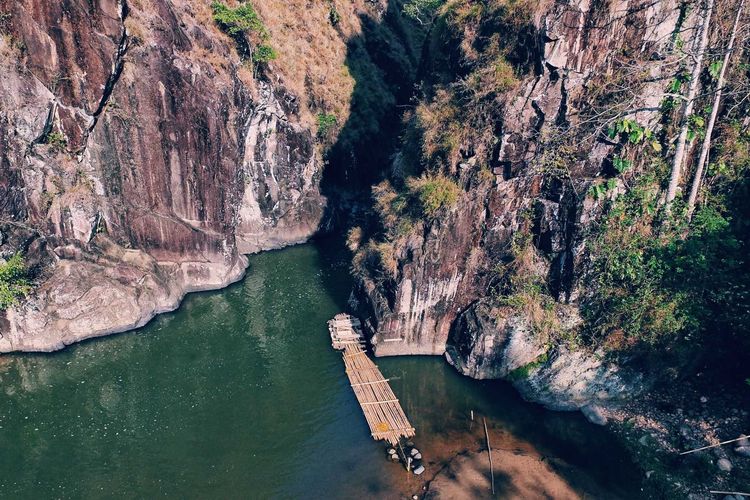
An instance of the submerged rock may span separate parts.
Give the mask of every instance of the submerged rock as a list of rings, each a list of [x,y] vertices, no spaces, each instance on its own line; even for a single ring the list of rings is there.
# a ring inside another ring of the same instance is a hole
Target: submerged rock
[[[581,411],[586,418],[591,422],[597,425],[604,425],[607,423],[607,419],[603,412],[602,408],[596,405],[588,405],[581,408]]]
[[[732,464],[729,460],[725,458],[722,458],[717,461],[717,467],[722,471],[726,472],[730,472],[733,468]]]

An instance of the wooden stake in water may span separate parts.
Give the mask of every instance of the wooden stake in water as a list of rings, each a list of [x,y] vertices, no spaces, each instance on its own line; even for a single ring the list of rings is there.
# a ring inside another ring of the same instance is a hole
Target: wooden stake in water
[[[495,493],[494,480],[494,473],[492,460],[491,449],[488,431],[485,417],[483,417],[484,428],[486,437],[488,454],[490,466],[491,478],[491,488],[493,497]]]

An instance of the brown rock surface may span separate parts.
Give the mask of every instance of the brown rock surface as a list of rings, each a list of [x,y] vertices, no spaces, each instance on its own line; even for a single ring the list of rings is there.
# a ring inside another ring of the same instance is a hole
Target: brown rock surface
[[[297,27],[311,33],[288,33],[283,20],[305,2],[267,3],[259,10],[273,35],[285,43],[293,36],[296,43],[273,64],[255,71],[240,59],[233,40],[217,29],[207,2],[159,0],[110,0],[57,2],[0,0],[0,221],[4,235],[0,240],[0,257],[23,251],[35,274],[36,290],[27,302],[0,314],[0,352],[19,350],[52,350],[74,341],[140,326],[157,313],[175,308],[186,292],[226,286],[244,275],[245,254],[302,242],[317,231],[326,204],[319,187],[323,167],[312,116],[322,106],[346,117],[354,78],[342,71],[349,37],[358,36],[361,16],[380,16],[385,2],[337,2],[343,18],[338,29],[331,25],[328,6],[305,11]],[[299,58],[314,52],[318,59]]]

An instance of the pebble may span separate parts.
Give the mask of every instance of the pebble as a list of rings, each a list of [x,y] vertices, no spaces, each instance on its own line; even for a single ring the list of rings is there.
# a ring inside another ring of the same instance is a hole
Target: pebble
[[[748,458],[750,458],[750,446],[739,446],[734,449],[734,452],[738,455]]]
[[[704,396],[700,397],[700,402],[704,404],[706,404],[708,402],[708,398]]]
[[[740,438],[741,438],[738,442],[738,446],[743,447],[750,447],[750,439],[744,434],[740,434]]]
[[[732,466],[731,462],[727,459],[726,458],[722,458],[717,461],[717,465],[719,469],[725,472],[729,472],[732,470]]]

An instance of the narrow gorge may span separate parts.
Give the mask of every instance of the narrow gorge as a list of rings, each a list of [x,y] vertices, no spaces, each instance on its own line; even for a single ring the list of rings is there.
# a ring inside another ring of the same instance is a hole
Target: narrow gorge
[[[362,319],[374,356],[442,355],[457,372],[472,379],[508,381],[525,400],[553,410],[581,410],[590,422],[609,425],[649,479],[644,497],[711,498],[709,487],[740,491],[750,478],[746,445],[676,462],[674,454],[750,431],[750,260],[747,256],[750,179],[750,40],[745,0],[266,0],[218,2],[182,0],[0,0],[0,352],[11,360],[21,352],[53,352],[83,340],[141,328],[159,314],[178,309],[187,293],[221,289],[243,279],[256,254],[320,239],[342,242],[352,284],[345,308]]]

